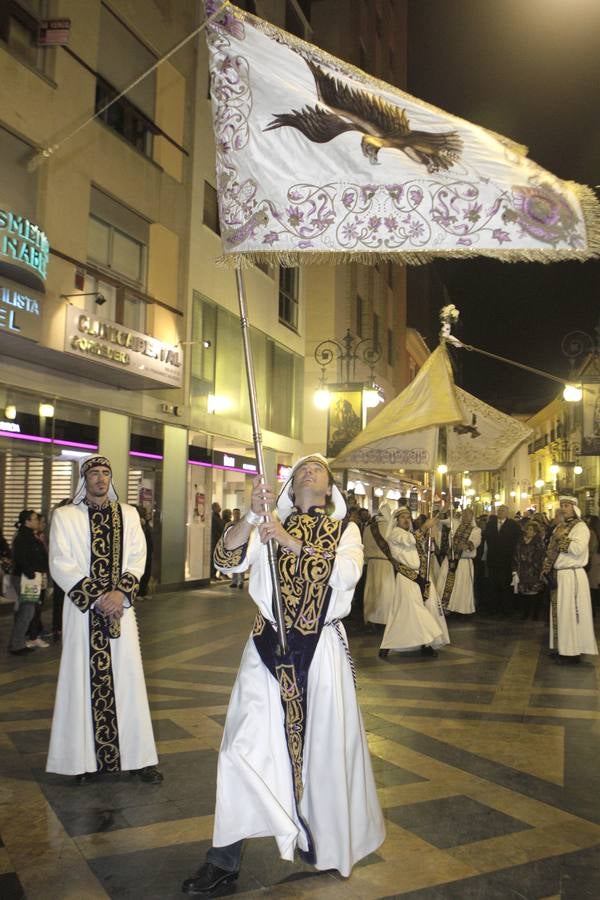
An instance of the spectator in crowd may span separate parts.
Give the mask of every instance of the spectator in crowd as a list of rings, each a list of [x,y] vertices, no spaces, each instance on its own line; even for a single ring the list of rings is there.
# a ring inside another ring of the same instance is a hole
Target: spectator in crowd
[[[244,576],[243,572],[234,572],[231,578],[230,588],[234,588],[243,589],[244,585]],[[232,511],[232,524],[235,525],[241,520],[241,510],[235,507]]]
[[[53,639],[55,643],[59,641],[62,635],[62,619],[64,599],[64,590],[52,578],[52,604],[53,610],[52,625]],[[65,498],[56,505],[55,510],[71,503],[71,498]]]
[[[217,502],[213,502],[212,505],[211,528],[211,555],[210,564],[211,578],[215,579],[219,576],[215,569],[214,560],[214,550],[223,532],[224,524],[221,514],[221,505]]]
[[[153,545],[153,537],[149,511],[142,505],[137,506],[140,521],[146,544],[146,561],[143,574],[140,579],[140,585],[138,599],[149,598],[148,590],[152,571]]]
[[[33,646],[42,647],[47,647],[50,645],[44,639],[44,628],[41,615],[43,602],[45,601],[47,592],[48,554],[47,525],[47,520],[45,514],[39,514],[37,527],[34,533],[36,538],[42,545],[46,560],[45,571],[44,588],[40,596],[40,601],[34,605],[34,613],[27,632],[27,639]]]
[[[588,575],[592,602],[593,613],[595,617],[600,609],[600,517],[596,515],[591,515],[585,518],[590,532]]]
[[[501,504],[497,510],[497,515],[491,515],[486,526],[484,537],[486,548],[486,557],[489,586],[489,610],[492,615],[501,614],[507,616],[512,613],[514,604],[511,586],[512,574],[512,564],[516,546],[521,534],[519,525],[513,520],[509,518],[509,511],[507,505]]]
[[[47,643],[40,638],[32,641],[27,641],[27,631],[35,612],[35,605],[41,602],[44,583],[48,570],[48,556],[43,546],[36,536],[39,520],[38,513],[30,508],[21,512],[15,526],[17,530],[12,549],[13,577],[16,581],[17,599],[13,626],[9,642],[9,652],[15,655],[23,655],[33,651],[35,647],[48,647]]]
[[[531,614],[533,620],[537,620],[543,591],[543,584],[541,578],[541,573],[546,550],[540,527],[537,522],[528,521],[525,525],[521,536],[516,546],[513,562],[513,572],[512,581],[513,589],[518,596],[523,620],[527,619]]]
[[[0,528],[0,575],[2,580],[0,584],[0,603],[10,603],[14,601],[7,595],[13,593],[10,575],[12,566],[11,553],[10,547],[3,534]]]

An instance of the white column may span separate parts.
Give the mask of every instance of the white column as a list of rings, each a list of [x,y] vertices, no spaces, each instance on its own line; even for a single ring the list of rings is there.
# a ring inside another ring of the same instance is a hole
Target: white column
[[[185,562],[187,542],[186,524],[187,518],[187,454],[188,434],[187,429],[169,425],[164,425],[163,455],[162,516],[161,529],[162,539],[161,562],[161,583],[166,584],[175,584],[185,581]]]
[[[130,435],[130,420],[127,415],[101,410],[99,416],[99,454],[107,457],[111,462],[114,486],[121,502],[127,502]]]

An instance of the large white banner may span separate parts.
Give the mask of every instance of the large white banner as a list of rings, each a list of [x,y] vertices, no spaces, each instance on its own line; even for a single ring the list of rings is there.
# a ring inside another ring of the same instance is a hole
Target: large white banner
[[[484,129],[439,110],[372,77],[305,42],[226,3],[223,14],[206,29],[209,48],[221,233],[225,255],[237,263],[246,258],[294,264],[338,258],[368,261],[385,256],[414,264],[439,256],[488,256],[511,260],[585,259],[600,252],[600,209],[591,189],[558,179],[528,159],[525,149]],[[220,0],[205,0],[209,16],[222,5]]]

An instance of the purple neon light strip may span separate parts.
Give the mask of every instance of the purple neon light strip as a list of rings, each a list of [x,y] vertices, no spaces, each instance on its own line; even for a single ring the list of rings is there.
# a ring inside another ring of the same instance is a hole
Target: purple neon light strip
[[[53,441],[49,438],[15,432],[7,432],[0,429],[0,438],[7,438],[54,444],[78,449],[97,450],[99,446],[90,444],[57,439]],[[250,470],[240,468],[202,462],[198,461],[189,460],[187,464],[236,472],[247,475],[256,475],[257,473]],[[162,455],[133,451],[129,451],[130,456],[159,460],[165,459]]]
[[[247,475],[256,476],[259,472],[240,468],[202,462],[188,459],[188,465],[194,465],[203,467],[214,468],[226,471],[237,472]]]
[[[81,449],[97,450],[97,445],[58,439],[53,440],[47,437],[32,435],[16,432],[0,430],[0,438],[7,438],[21,440],[25,440],[44,443],[53,443],[57,445]]]

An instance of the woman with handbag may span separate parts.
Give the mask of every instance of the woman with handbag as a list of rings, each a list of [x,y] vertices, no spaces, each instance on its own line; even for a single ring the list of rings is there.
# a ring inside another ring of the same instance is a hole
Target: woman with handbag
[[[36,605],[42,602],[42,594],[48,569],[47,555],[36,535],[39,523],[38,513],[31,509],[22,511],[15,526],[18,530],[13,542],[12,553],[13,577],[16,583],[17,597],[13,626],[9,642],[9,652],[15,655],[24,655],[34,651],[34,647],[26,640],[27,631],[34,616]],[[47,645],[43,641],[40,646]]]

